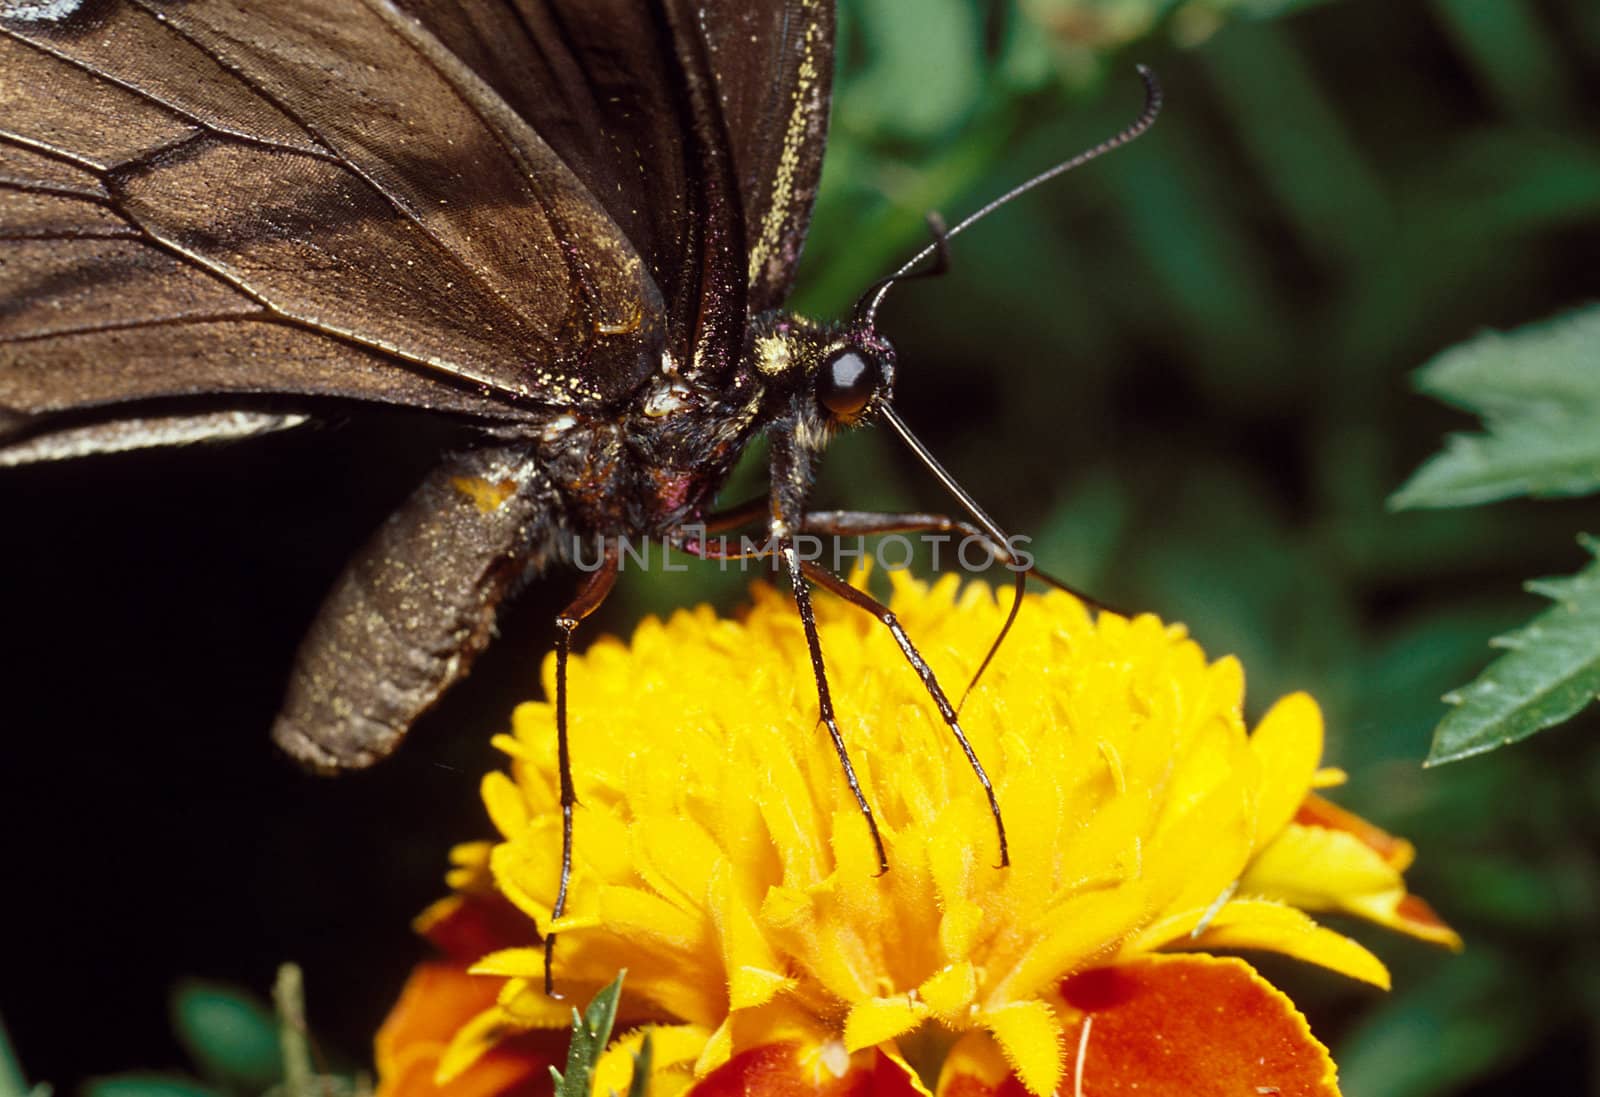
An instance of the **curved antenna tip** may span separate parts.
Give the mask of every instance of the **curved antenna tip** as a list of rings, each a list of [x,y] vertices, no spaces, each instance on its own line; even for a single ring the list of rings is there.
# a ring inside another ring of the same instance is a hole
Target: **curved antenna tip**
[[[1036,175],[989,202],[944,232],[935,231],[935,240],[916,253],[892,274],[871,286],[858,302],[855,311],[870,328],[875,322],[877,312],[889,290],[929,256],[937,251],[947,249],[951,239],[984,217],[1038,186],[1102,156],[1139,137],[1152,126],[1163,105],[1162,88],[1152,69],[1141,63],[1134,66],[1145,87],[1145,105],[1139,116],[1130,124],[1107,140]]]

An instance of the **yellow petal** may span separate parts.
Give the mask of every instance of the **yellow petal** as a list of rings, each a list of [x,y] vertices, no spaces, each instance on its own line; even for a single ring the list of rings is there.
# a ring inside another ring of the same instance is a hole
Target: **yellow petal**
[[[661,946],[685,952],[695,952],[697,946],[707,939],[706,927],[700,920],[645,888],[613,887],[600,888],[596,923],[619,937],[655,942]],[[564,918],[554,926],[558,932],[567,929],[569,920]]]
[[[468,972],[475,975],[490,975],[529,979],[542,979],[545,968],[542,948],[510,948],[496,951],[481,958],[469,967]]]
[[[544,991],[542,974],[536,979],[513,978],[508,980],[499,992],[498,1003],[503,1021],[515,1030],[535,1028],[546,1029],[571,1029],[573,1009],[571,1001],[553,998]]]
[[[1257,855],[1241,879],[1241,893],[1279,900],[1309,910],[1352,909],[1351,903],[1364,897],[1404,891],[1403,876],[1381,854],[1348,832],[1291,823]]]
[[[491,821],[499,832],[509,840],[519,834],[528,826],[529,814],[522,790],[504,773],[497,770],[486,774],[480,785],[480,792]]]
[[[1358,942],[1319,925],[1299,909],[1262,900],[1236,900],[1224,905],[1196,936],[1186,930],[1160,943],[1181,950],[1258,949],[1276,952],[1309,962],[1385,989],[1391,985],[1388,971],[1379,959]]]
[[[1424,901],[1400,889],[1344,901],[1342,909],[1388,928],[1431,943],[1442,945],[1454,951],[1461,951],[1463,944],[1461,937],[1442,920]]]
[[[1011,1073],[1011,1067],[992,1036],[986,1030],[971,1030],[962,1035],[949,1050],[941,1066],[935,1092],[942,1097],[958,1087],[965,1090],[974,1083],[980,1090],[999,1091]]]
[[[440,1058],[435,1075],[436,1084],[445,1085],[460,1075],[510,1032],[517,1031],[508,1024],[499,1006],[481,1012],[459,1029]]]
[[[931,1012],[926,1004],[906,994],[890,998],[872,998],[856,1003],[848,1013],[844,1030],[844,1042],[846,1050],[852,1053],[893,1039],[915,1028]]]
[[[944,1018],[956,1018],[965,1012],[974,1001],[977,991],[977,976],[972,964],[968,960],[948,966],[923,982],[919,988],[919,996],[934,1014]]]
[[[1138,882],[1112,890],[1087,893],[1057,907],[1050,927],[1039,926],[1040,935],[1026,950],[1017,964],[983,997],[995,1006],[1027,999],[1047,986],[1098,958],[1113,953],[1124,938],[1139,928],[1148,916],[1147,888]]]
[[[596,1063],[591,1090],[596,1096],[627,1093],[634,1074],[634,1058],[639,1052],[646,1034],[651,1038],[651,1067],[649,1097],[674,1097],[693,1083],[692,1067],[707,1043],[707,1033],[703,1028],[693,1025],[651,1025],[636,1028],[611,1044]]]
[[[1261,764],[1261,786],[1257,809],[1256,849],[1261,848],[1290,823],[1312,785],[1323,750],[1324,729],[1322,715],[1314,700],[1304,693],[1294,693],[1279,700],[1263,717],[1250,738],[1250,748]]]
[[[634,829],[634,855],[632,859],[635,870],[656,891],[687,911],[705,907],[712,873],[722,861],[721,848],[697,822],[682,818],[654,819],[650,827]]]
[[[879,1050],[887,1060],[900,1070],[907,1085],[920,1097],[934,1097],[915,1070],[904,1057],[895,1042],[889,1042],[880,1046]]]
[[[1054,1093],[1061,1080],[1063,1058],[1062,1025],[1052,1009],[1043,1001],[1032,1000],[1013,1003],[981,1014],[979,1020],[991,1032],[1008,1062],[1025,1088],[1036,1097],[1045,1097]]]
[[[703,1077],[724,1064],[732,1057],[732,1026],[733,1016],[728,1016],[708,1037],[694,1065],[693,1073],[696,1078]]]
[[[494,888],[489,865],[493,844],[484,840],[458,844],[449,851],[451,867],[445,876],[446,883],[453,891],[461,892],[486,893]]]

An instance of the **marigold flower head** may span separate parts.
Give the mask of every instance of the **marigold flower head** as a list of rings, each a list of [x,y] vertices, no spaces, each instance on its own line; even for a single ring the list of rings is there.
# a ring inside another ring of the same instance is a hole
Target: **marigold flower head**
[[[628,645],[604,639],[570,665],[571,743],[579,802],[569,913],[550,924],[559,871],[560,823],[552,706],[524,704],[498,743],[513,762],[482,785],[499,841],[458,847],[449,881],[456,892],[421,919],[457,962],[421,968],[378,1040],[382,1093],[501,1093],[554,1059],[572,1004],[545,996],[539,932],[558,932],[554,981],[578,999],[626,969],[621,1040],[602,1062],[595,1091],[623,1090],[643,1030],[653,1033],[652,1095],[890,1090],[954,1097],[1107,1093],[1129,1083],[1188,1092],[1336,1093],[1334,1066],[1291,1003],[1240,960],[1207,955],[1211,949],[1271,949],[1386,987],[1386,969],[1365,947],[1314,922],[1306,910],[1343,910],[1454,947],[1456,936],[1403,886],[1411,848],[1313,794],[1340,775],[1320,770],[1322,716],[1309,696],[1287,696],[1247,733],[1241,667],[1231,658],[1210,663],[1179,625],[1090,612],[1067,594],[1030,596],[1001,654],[963,706],[962,723],[993,781],[1010,831],[1011,865],[1002,869],[985,795],[917,678],[878,622],[830,598],[818,601],[819,625],[844,734],[892,864],[881,875],[869,833],[820,726],[804,638],[792,604],[761,586],[743,620],[720,619],[707,606],[641,625]],[[979,584],[960,592],[953,576],[929,587],[896,573],[892,607],[944,683],[964,683],[998,629],[1006,603]]]

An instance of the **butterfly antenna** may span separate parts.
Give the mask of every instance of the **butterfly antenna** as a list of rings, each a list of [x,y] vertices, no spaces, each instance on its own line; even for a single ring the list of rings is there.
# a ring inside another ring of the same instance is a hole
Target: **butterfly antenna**
[[[884,298],[896,282],[910,276],[910,272],[936,251],[948,248],[948,240],[986,216],[1031,190],[1067,172],[1084,165],[1136,139],[1153,125],[1162,107],[1163,95],[1161,87],[1152,70],[1142,64],[1136,68],[1144,84],[1146,96],[1143,110],[1135,121],[1117,134],[1097,145],[1036,175],[989,202],[962,220],[917,253],[890,276],[882,280],[863,297],[864,308],[859,303],[856,310],[870,328]]]
[[[949,242],[950,233],[942,216],[936,210],[925,213],[925,222],[933,240],[919,254],[910,266],[931,254],[934,262],[923,270],[909,271],[905,268],[893,275],[881,279],[871,284],[858,299],[851,314],[857,323],[870,328],[872,319],[870,310],[875,308],[875,303],[895,281],[934,277],[947,273],[952,264]]]
[[[880,410],[881,415],[908,448],[970,516],[991,543],[991,551],[1006,561],[1014,574],[1014,599],[999,634],[966,689],[968,693],[995,655],[1012,626],[1020,609],[1029,569],[1017,566],[1015,555],[1011,553],[1009,537],[942,465],[932,453],[912,432],[891,406],[885,404]]]

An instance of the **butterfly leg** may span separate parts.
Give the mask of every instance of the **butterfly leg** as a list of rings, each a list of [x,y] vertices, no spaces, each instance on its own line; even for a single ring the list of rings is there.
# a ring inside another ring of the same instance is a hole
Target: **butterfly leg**
[[[947,726],[968,760],[986,795],[997,832],[1000,868],[1009,865],[1009,850],[1003,818],[990,779],[960,724],[957,713],[944,693],[933,672],[914,645],[894,614],[889,608],[819,565],[805,561],[800,565],[807,578],[844,600],[872,615],[887,628],[900,648],[905,659],[919,676]]]
[[[956,534],[976,540],[985,546],[991,558],[1004,564],[1013,572],[1015,595],[1000,630],[968,683],[956,708],[958,714],[971,692],[993,661],[1019,612],[1026,581],[1030,577],[1076,597],[1092,609],[1118,611],[1036,567],[1030,554],[1020,553],[1009,544],[998,541],[976,526],[941,514],[916,512],[886,513],[835,510],[810,512],[805,516],[804,533],[838,536],[860,536],[897,533],[933,533]]]
[[[609,541],[605,544],[600,566],[588,574],[574,599],[556,619],[557,632],[556,653],[556,717],[560,799],[562,811],[562,845],[560,877],[557,895],[551,914],[552,924],[564,916],[572,869],[573,833],[573,810],[576,803],[569,748],[567,688],[567,675],[572,636],[580,623],[600,606],[615,584],[619,568],[618,545]],[[544,942],[544,988],[547,995],[557,998],[553,986],[553,951],[556,934],[552,931],[546,934]]]
[[[705,533],[719,533],[751,523],[768,515],[770,504],[767,496],[758,496],[705,515],[698,528]]]
[[[779,551],[789,575],[805,635],[818,693],[820,713],[841,764],[848,785],[868,826],[878,857],[880,874],[888,871],[888,860],[874,814],[860,786],[836,719],[824,665],[822,651],[803,563],[791,536],[780,536]]]
[[[846,780],[869,830],[879,862],[880,873],[888,870],[888,860],[873,810],[865,797],[839,728],[825,671],[815,619],[801,560],[791,537],[779,536],[776,550],[770,545],[746,549],[731,549],[724,544],[710,542],[697,537],[678,537],[673,540],[676,548],[706,560],[765,559],[777,555],[782,557],[790,574],[818,691],[821,718],[828,731]],[[750,518],[743,518],[720,528],[743,524]]]
[[[900,533],[939,533],[955,535],[981,543],[993,559],[1049,586],[1073,595],[1094,609],[1113,609],[1100,600],[1043,571],[1033,564],[1031,556],[1017,552],[1010,546],[994,540],[975,525],[937,513],[913,512],[887,513],[841,510],[807,512],[802,528],[805,533],[834,536],[866,536]]]

